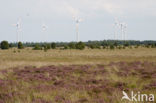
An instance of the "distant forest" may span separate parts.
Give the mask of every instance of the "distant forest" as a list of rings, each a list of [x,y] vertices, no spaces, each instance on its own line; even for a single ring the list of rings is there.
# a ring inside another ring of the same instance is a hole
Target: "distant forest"
[[[23,42],[13,43],[8,43],[8,41],[2,41],[0,46],[2,50],[3,49],[8,49],[14,47],[18,47],[18,49],[22,49],[26,47],[33,47],[34,50],[44,50],[60,48],[61,49],[78,49],[82,50],[87,47],[87,48],[96,49],[124,49],[128,47],[129,48],[137,48],[141,46],[143,47],[150,48],[156,48],[156,41],[149,40],[149,41],[126,40],[104,40],[102,41],[96,41],[80,42],[82,41],[78,42],[29,42],[21,43]]]
[[[146,41],[132,40],[125,40],[127,41],[121,40],[103,40],[101,41],[93,41],[83,42],[86,46],[93,45],[102,46],[117,45],[129,45],[133,46],[138,45],[156,45],[156,41],[151,41],[153,40]],[[37,43],[37,45],[44,46],[45,44],[49,44],[54,43],[56,44],[56,47],[64,47],[62,46],[67,45],[71,43],[76,44],[76,42],[26,42],[24,43],[24,42],[22,43],[24,47],[34,47]],[[12,47],[16,47],[18,43],[10,43],[10,44]]]

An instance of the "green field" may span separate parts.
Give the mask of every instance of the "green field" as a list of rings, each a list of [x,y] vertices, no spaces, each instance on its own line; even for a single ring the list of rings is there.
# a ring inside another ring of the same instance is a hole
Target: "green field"
[[[120,49],[109,50],[111,49],[96,49],[74,50],[58,50],[60,49],[52,50],[48,50],[46,53],[42,50],[32,50],[32,48],[27,48],[20,50],[14,48],[7,50],[0,50],[0,103],[136,103],[136,102],[122,101],[121,100],[123,90],[129,93],[132,91],[136,92],[147,93],[147,94],[151,93],[156,94],[156,48],[145,48],[141,47],[132,49],[128,48],[119,50]],[[139,103],[147,103],[145,102],[138,102]]]

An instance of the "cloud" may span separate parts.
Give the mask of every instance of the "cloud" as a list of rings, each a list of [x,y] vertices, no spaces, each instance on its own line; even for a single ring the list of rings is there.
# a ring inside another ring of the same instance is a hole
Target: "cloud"
[[[0,4],[0,12],[4,14],[12,12],[12,13],[17,14],[21,13],[22,12],[29,11],[30,13],[39,17],[44,15],[49,17],[56,16],[61,16],[59,17],[66,16],[83,16],[94,17],[103,15],[107,14],[115,16],[139,16],[156,16],[156,0],[21,0],[17,0],[11,1],[7,0],[5,1],[1,1]],[[4,11],[5,9],[5,13]]]
[[[36,2],[36,6],[32,9],[36,12],[40,14],[41,13],[48,15],[49,14],[54,14],[68,16],[74,15],[78,16],[78,15],[82,16],[89,15],[98,15],[99,11],[103,13],[108,13],[111,15],[115,15],[119,16],[124,15],[130,16],[129,15],[137,16],[139,12],[142,15],[148,15],[156,16],[156,13],[154,12],[156,9],[155,4],[156,6],[156,1],[154,0],[38,0]]]

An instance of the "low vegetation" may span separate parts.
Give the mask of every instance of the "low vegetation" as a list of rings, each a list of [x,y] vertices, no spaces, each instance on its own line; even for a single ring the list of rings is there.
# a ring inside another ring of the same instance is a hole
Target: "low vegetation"
[[[0,80],[0,102],[3,103],[127,103],[126,101],[121,101],[122,95],[123,90],[129,93],[132,91],[136,92],[141,91],[141,93],[156,93],[155,89],[156,87],[156,64],[152,62],[141,62],[137,61],[135,62],[116,62],[118,63],[113,62],[106,65],[76,65],[62,66],[64,65],[56,66],[47,66],[38,68],[34,67],[17,68],[10,69],[6,70],[1,70],[0,73],[2,74]],[[134,102],[129,102],[130,103]]]
[[[130,94],[131,91],[144,93],[149,94],[149,93],[156,94],[156,50],[154,42],[128,42],[120,43],[119,41],[114,43],[109,41],[105,42],[81,42],[77,43],[73,42],[69,43],[25,43],[19,42],[18,44],[10,43],[6,41],[1,41],[0,60],[0,103],[137,103],[135,102],[130,102],[125,100],[121,101],[123,95],[122,93],[123,89],[126,93]]]

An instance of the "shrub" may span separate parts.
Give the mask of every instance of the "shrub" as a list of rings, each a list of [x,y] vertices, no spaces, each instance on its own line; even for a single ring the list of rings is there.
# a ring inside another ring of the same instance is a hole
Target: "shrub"
[[[44,52],[48,52],[46,51],[48,50],[46,46],[44,46]]]
[[[68,45],[64,45],[64,49],[68,49],[69,48]]]
[[[83,49],[85,48],[85,44],[82,42],[78,42],[76,45],[76,49],[84,50]]]
[[[119,44],[118,49],[122,49],[122,46],[120,45]]]
[[[152,43],[151,48],[155,48],[155,44],[153,44]]]
[[[51,43],[51,48],[54,49],[56,48],[56,43]]]
[[[129,46],[129,49],[133,49],[133,47],[131,46]]]
[[[95,47],[95,45],[91,44],[90,43],[89,48],[94,49]]]
[[[134,45],[134,48],[138,48],[137,44],[135,47]],[[147,48],[149,48],[148,46]]]
[[[72,42],[68,44],[69,48],[71,49],[75,49],[76,48],[75,43]]]
[[[127,43],[126,41],[124,44],[125,47],[128,47],[129,45],[128,41]]]
[[[1,44],[1,49],[9,49],[9,46],[8,41],[2,41]]]
[[[45,52],[52,47],[51,46],[50,44],[47,44],[43,45],[43,47]]]
[[[114,50],[112,49],[114,49],[114,45],[110,45],[110,49]]]
[[[116,43],[115,41],[114,46],[117,47],[118,45],[117,41]]]
[[[93,49],[97,48],[95,49],[101,49],[100,45],[98,44],[92,43],[94,44],[90,44],[89,47],[89,48]]]
[[[103,49],[106,49],[106,46],[103,46]]]
[[[23,49],[24,48],[22,42],[18,42],[18,49]]]
[[[36,44],[33,49],[34,50],[42,50],[42,48],[37,44]]]
[[[49,49],[51,49],[51,45],[50,44],[46,44],[46,48]]]
[[[9,47],[12,48],[13,46],[12,42],[11,44],[10,42]]]

